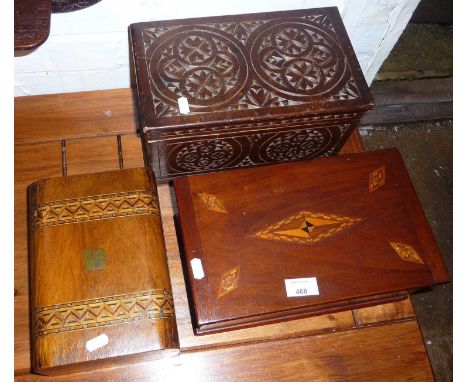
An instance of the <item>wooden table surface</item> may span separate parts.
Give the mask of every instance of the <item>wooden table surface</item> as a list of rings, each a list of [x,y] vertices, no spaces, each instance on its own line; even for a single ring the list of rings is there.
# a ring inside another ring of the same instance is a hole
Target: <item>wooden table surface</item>
[[[27,222],[26,187],[39,178],[143,166],[142,148],[137,132],[137,120],[133,96],[130,88],[104,91],[22,97],[15,99],[15,373],[17,381],[33,381],[47,379],[65,381],[144,381],[148,380],[177,381],[186,378],[191,381],[336,381],[433,381],[433,375],[410,300],[366,308],[206,336],[195,336],[192,329],[186,291],[173,221],[175,206],[173,193],[169,184],[162,184],[158,187],[182,354],[178,357],[50,378],[31,374],[29,332]],[[354,152],[363,150],[359,135],[356,131],[341,152]]]

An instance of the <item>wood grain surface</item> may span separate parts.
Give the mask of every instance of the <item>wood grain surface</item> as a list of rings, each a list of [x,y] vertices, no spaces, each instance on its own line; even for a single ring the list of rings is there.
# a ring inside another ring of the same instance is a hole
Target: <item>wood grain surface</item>
[[[173,380],[179,371],[194,380],[213,381],[237,380],[266,381],[276,372],[274,379],[289,381],[313,379],[317,380],[392,381],[405,380],[432,381],[432,375],[410,300],[406,298],[403,318],[399,303],[321,316],[206,336],[194,336],[173,218],[177,209],[170,184],[161,184],[158,188],[171,281],[175,302],[177,323],[182,351],[183,367],[158,361],[107,369],[85,374],[72,374],[54,379],[72,381]],[[132,113],[131,89],[116,90],[17,98],[15,105],[22,105],[21,110],[15,109],[15,257],[15,373],[17,381],[32,381],[50,378],[31,374],[29,331],[29,318],[26,186],[41,178],[62,175],[62,161],[61,140],[67,144],[75,138],[123,134],[121,138],[124,168],[142,165],[142,154],[138,150],[139,138],[136,134],[136,115]],[[343,152],[363,151],[357,131],[343,148]],[[101,117],[100,112],[111,109],[115,111],[110,119]],[[97,161],[86,170],[97,173],[102,169]],[[49,125],[47,117],[50,107],[56,107]],[[90,157],[100,153],[89,151]],[[362,329],[369,323],[373,328]],[[119,116],[114,125],[112,118]]]
[[[24,145],[15,145],[15,197],[14,204],[15,222],[14,226],[15,232],[14,244],[15,252],[14,268],[15,267],[14,287],[16,291],[15,300],[14,324],[15,330],[15,342],[14,346],[15,352],[15,372],[22,372],[30,369],[29,310],[29,292],[28,259],[27,218],[27,188],[29,184],[43,177],[62,176],[61,146],[60,141]]]
[[[396,319],[411,319],[415,317],[410,300],[411,299],[405,299],[405,300],[393,303],[379,305],[365,308],[357,309],[353,310],[354,319],[357,325],[361,326],[381,323],[386,321],[390,322]]]
[[[87,138],[83,139],[69,140],[65,145],[67,157],[66,166],[66,175],[72,175],[81,174],[90,172],[94,172],[98,163],[100,171],[109,171],[119,169],[119,155],[117,138],[114,136],[104,136],[106,137]]]
[[[366,113],[362,119],[360,125],[365,126],[380,124],[397,124],[420,121],[452,119],[453,115],[453,80],[451,76],[450,78],[442,78],[413,80],[391,81],[375,81],[372,85],[372,92],[376,104],[376,108]]]
[[[49,35],[51,19],[51,0],[14,0],[14,50],[28,50],[36,48],[46,41]]]
[[[105,135],[134,134],[137,130],[137,120],[132,89],[116,89],[103,92],[85,92],[19,97],[15,98],[14,116],[15,120],[15,144],[101,136]]]
[[[105,361],[115,364],[132,360],[162,357],[160,350],[179,349],[177,330],[155,179],[150,170],[142,168],[41,179],[29,187],[31,309],[33,350],[33,369],[40,374],[66,373],[104,366]],[[107,336],[107,345],[88,350],[88,342],[102,335]]]
[[[141,139],[135,133],[130,135],[124,135],[121,137],[122,155],[122,164],[124,168],[144,167],[143,152],[142,154]]]
[[[387,149],[276,165],[174,179],[183,247],[183,255],[189,278],[193,312],[199,334],[220,331],[294,317],[320,314],[389,301],[392,293],[415,289],[449,281],[449,276],[404,166],[403,161],[397,149]],[[315,277],[319,292],[308,295],[285,296],[284,280]],[[192,262],[199,260],[204,271],[203,277],[196,277]]]
[[[252,344],[181,353],[179,358],[135,364],[130,367],[119,367],[99,370],[92,373],[82,373],[49,379],[55,381],[141,381],[179,381],[188,380],[198,382],[221,381],[225,382],[252,381],[354,381],[384,382],[415,381],[421,382],[434,381],[416,321],[392,324],[383,326],[323,335],[300,337],[272,342],[259,342]],[[35,375],[17,377],[16,381],[42,381],[43,377]]]

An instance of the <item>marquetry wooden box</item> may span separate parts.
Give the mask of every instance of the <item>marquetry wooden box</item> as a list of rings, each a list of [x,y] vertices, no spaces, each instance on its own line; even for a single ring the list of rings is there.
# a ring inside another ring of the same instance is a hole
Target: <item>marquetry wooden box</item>
[[[157,178],[171,178],[179,175],[199,173],[333,155],[337,153],[357,125],[364,112],[372,108],[374,104],[338,11],[336,7],[292,11],[139,23],[129,26],[136,77],[141,134],[147,163],[154,169]],[[189,112],[179,107],[179,99],[187,99]]]
[[[30,186],[30,242],[32,361],[34,371],[41,374],[58,374],[145,360],[177,354],[179,347],[174,308],[165,249],[155,177],[150,169],[136,169],[54,178],[39,181]]]
[[[395,148],[378,151],[347,155],[211,174],[175,178],[174,183],[179,214],[180,238],[192,302],[192,310],[196,333],[202,334],[351,309],[400,299],[402,292],[450,280],[448,274],[399,152]]]

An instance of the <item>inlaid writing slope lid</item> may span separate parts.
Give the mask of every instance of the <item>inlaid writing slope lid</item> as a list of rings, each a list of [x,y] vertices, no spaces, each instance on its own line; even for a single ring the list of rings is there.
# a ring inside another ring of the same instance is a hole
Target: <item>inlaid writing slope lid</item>
[[[286,117],[322,113],[365,110],[374,107],[372,99],[337,8],[332,7],[290,11],[139,23],[129,26],[136,74],[141,123],[144,132],[162,127],[187,126],[209,123],[224,125],[232,121],[278,117]],[[188,102],[188,114],[181,110],[177,100],[184,96]]]
[[[178,338],[155,179],[151,172],[145,169],[133,169],[92,174],[53,178],[36,182],[30,188],[30,233],[32,358],[34,371],[43,374],[64,373],[123,363],[140,361],[178,353]]]
[[[399,298],[399,292],[448,281],[449,277],[399,152],[395,148],[348,155],[205,175],[178,178],[174,181],[184,253],[189,279],[196,332],[201,334],[363,306]]]

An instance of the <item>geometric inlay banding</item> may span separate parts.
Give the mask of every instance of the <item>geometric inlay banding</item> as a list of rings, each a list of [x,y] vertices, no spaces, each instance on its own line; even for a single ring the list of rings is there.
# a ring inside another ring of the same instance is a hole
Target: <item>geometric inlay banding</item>
[[[412,262],[423,264],[425,264],[424,263],[416,251],[411,245],[393,242],[389,242],[389,243],[402,260]]]
[[[320,241],[336,234],[362,220],[361,218],[340,216],[331,214],[326,214],[307,212],[304,211],[282,220],[256,233],[257,237],[264,239],[307,244]]]
[[[102,297],[94,299],[70,302],[35,308],[33,312],[33,330],[35,336],[39,336],[56,333],[80,330],[97,327],[129,323],[134,321],[163,319],[174,316],[174,307],[172,294],[164,289],[158,289],[126,294]]]
[[[39,205],[34,212],[33,225],[33,229],[37,229],[42,227],[84,222],[94,220],[105,219],[135,215],[160,215],[156,193],[146,191],[137,191],[116,193],[99,195],[47,202]]]

